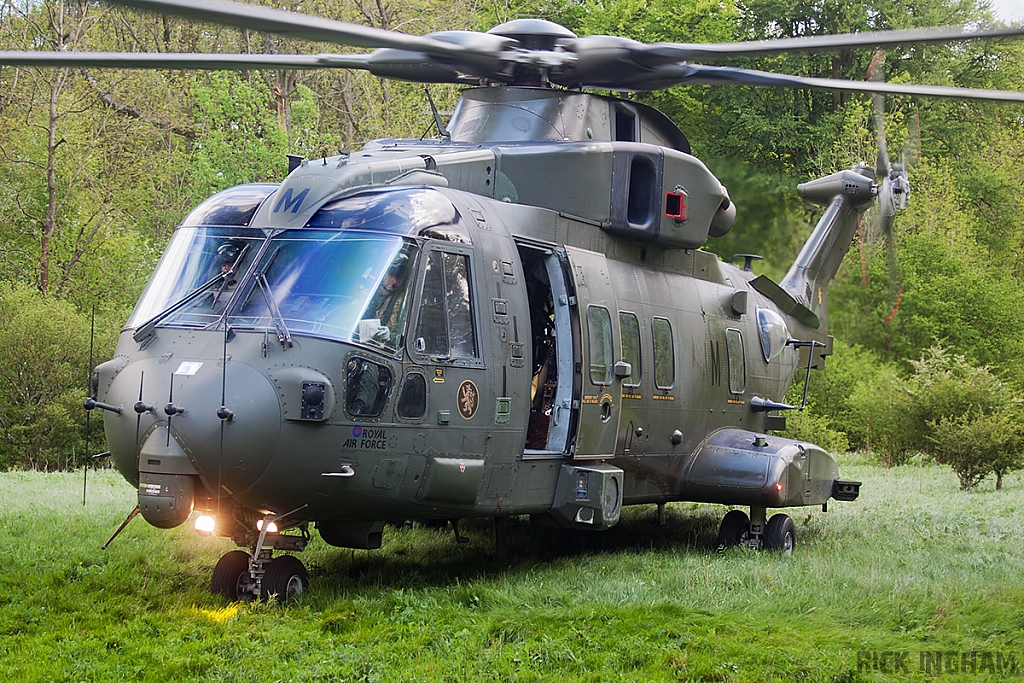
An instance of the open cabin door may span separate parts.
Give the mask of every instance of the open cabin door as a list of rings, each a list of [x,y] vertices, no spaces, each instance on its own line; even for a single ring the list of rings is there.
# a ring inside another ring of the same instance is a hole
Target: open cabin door
[[[574,301],[564,260],[549,247],[529,244],[518,244],[526,276],[530,310],[532,349],[534,368],[531,408],[525,456],[549,456],[566,454],[572,442],[574,387]]]
[[[609,459],[613,457],[619,423],[622,392],[621,375],[628,375],[620,361],[619,319],[613,286],[605,256],[594,252],[566,247],[572,280],[575,288],[578,313],[575,317],[573,333],[579,343],[573,345],[577,355],[575,359],[580,373],[579,382],[575,384],[575,398],[579,406],[574,459]]]

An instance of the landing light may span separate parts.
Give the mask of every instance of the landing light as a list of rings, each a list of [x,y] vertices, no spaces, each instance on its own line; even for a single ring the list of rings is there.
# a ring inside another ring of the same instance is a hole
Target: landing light
[[[215,521],[213,517],[208,515],[202,515],[197,517],[195,523],[195,530],[201,535],[207,536],[212,534],[215,529]]]
[[[267,533],[278,533],[278,528],[275,522],[271,521],[267,527]],[[260,518],[257,522],[257,530],[262,531],[263,529],[264,520]]]

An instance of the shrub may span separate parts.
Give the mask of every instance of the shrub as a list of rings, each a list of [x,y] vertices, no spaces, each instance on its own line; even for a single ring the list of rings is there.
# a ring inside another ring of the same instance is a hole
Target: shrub
[[[873,355],[859,346],[851,346],[835,339],[832,356],[827,359],[823,371],[812,371],[811,376],[808,401],[816,414],[826,419],[832,429],[846,433],[854,447],[863,446],[852,432],[851,427],[855,426],[856,420],[852,419],[849,400],[852,388],[879,364]],[[805,375],[801,368],[795,375],[793,386],[794,390],[789,393],[789,400],[799,402],[802,398],[802,392]]]
[[[873,373],[858,382],[850,393],[849,400],[851,424],[858,441],[878,456],[887,467],[904,464],[919,446],[921,428],[911,385],[900,374],[897,368],[889,363],[875,368]]]
[[[90,321],[69,303],[43,295],[33,289],[23,286],[0,285],[0,351],[0,468],[22,467],[52,469],[66,464],[71,453],[80,443],[85,416],[81,405],[87,391]]]
[[[1020,403],[1012,386],[996,377],[989,368],[973,365],[963,356],[950,353],[942,347],[934,347],[927,350],[921,359],[913,362],[915,373],[911,380],[916,397],[920,422],[930,428],[922,442],[926,453],[938,463],[950,466],[958,476],[962,490],[970,490],[991,473],[997,476],[997,487],[1001,487],[1002,475],[1024,465],[1020,450],[1024,428]]]
[[[814,443],[831,453],[843,453],[849,450],[849,443],[845,433],[833,428],[828,418],[817,413],[812,407],[808,406],[805,410],[786,413],[787,427],[782,435],[788,438]]]
[[[998,467],[1020,467],[1019,458],[1014,463],[1012,457],[1020,447],[1021,435],[1020,425],[1008,409],[989,414],[967,412],[961,415],[943,416],[936,421],[928,422],[932,432],[927,436],[931,458],[938,463],[949,466],[958,476],[962,490],[968,491],[978,484]],[[997,476],[997,488],[1001,487],[1002,470]]]

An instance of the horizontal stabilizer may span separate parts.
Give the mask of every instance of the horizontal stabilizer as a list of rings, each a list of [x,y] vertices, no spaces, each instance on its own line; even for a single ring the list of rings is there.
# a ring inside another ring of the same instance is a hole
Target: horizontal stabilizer
[[[819,328],[820,322],[817,315],[797,300],[790,294],[764,275],[760,275],[749,283],[756,290],[767,297],[779,307],[783,313],[792,317],[808,327]]]

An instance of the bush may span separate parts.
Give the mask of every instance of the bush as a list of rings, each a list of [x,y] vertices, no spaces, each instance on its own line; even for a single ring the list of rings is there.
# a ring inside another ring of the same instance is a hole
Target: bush
[[[1001,486],[1003,474],[1024,466],[1020,450],[1024,428],[1020,402],[1012,386],[996,377],[989,368],[975,366],[963,356],[952,354],[941,347],[933,347],[919,360],[913,362],[916,374],[910,379],[917,399],[918,421],[929,428],[922,443],[927,454],[938,463],[950,466],[958,476],[962,490],[970,490],[991,473],[997,476],[997,488]]]
[[[1013,385],[997,377],[988,367],[978,366],[938,345],[926,350],[920,359],[911,362],[915,373],[907,379],[895,364],[879,362],[874,355],[860,347],[836,343],[835,354],[812,389],[814,411],[791,424],[796,437],[811,440],[826,434],[843,434],[854,448],[867,448],[888,467],[905,464],[916,451],[936,462],[951,467],[959,478],[962,490],[969,490],[994,473],[998,490],[1006,473],[1024,467],[1024,411]]]
[[[833,428],[828,418],[819,414],[809,405],[805,410],[786,413],[787,429],[781,434],[788,438],[814,443],[831,453],[843,453],[849,450],[849,443],[845,433]]]
[[[991,473],[1002,463],[1004,467],[1018,468],[1020,463],[1010,463],[1010,455],[1016,453],[1021,441],[1020,426],[1009,411],[1003,410],[992,414],[968,413],[952,416],[943,416],[937,421],[929,422],[932,432],[928,435],[929,453],[934,461],[950,467],[958,476],[962,490],[969,491]],[[1001,487],[1002,470],[997,475],[997,489]]]
[[[896,367],[890,364],[875,367],[873,373],[861,380],[853,388],[849,395],[850,417],[857,440],[878,456],[887,467],[905,464],[919,446],[921,427],[911,386],[900,374]]]
[[[90,323],[88,317],[78,312],[70,303],[48,297],[29,287],[0,284],[0,354],[0,468],[21,467],[51,469],[66,465],[73,451],[80,450],[85,416],[82,404],[87,390]]]
[[[863,428],[863,422],[850,405],[852,391],[859,383],[872,381],[882,365],[875,355],[859,346],[846,344],[835,339],[832,357],[827,358],[823,372],[812,371],[808,400],[816,414],[826,419],[831,429],[845,433],[852,448],[867,448],[867,436]],[[805,373],[797,371],[793,387],[798,391],[789,395],[791,401],[800,401]]]

